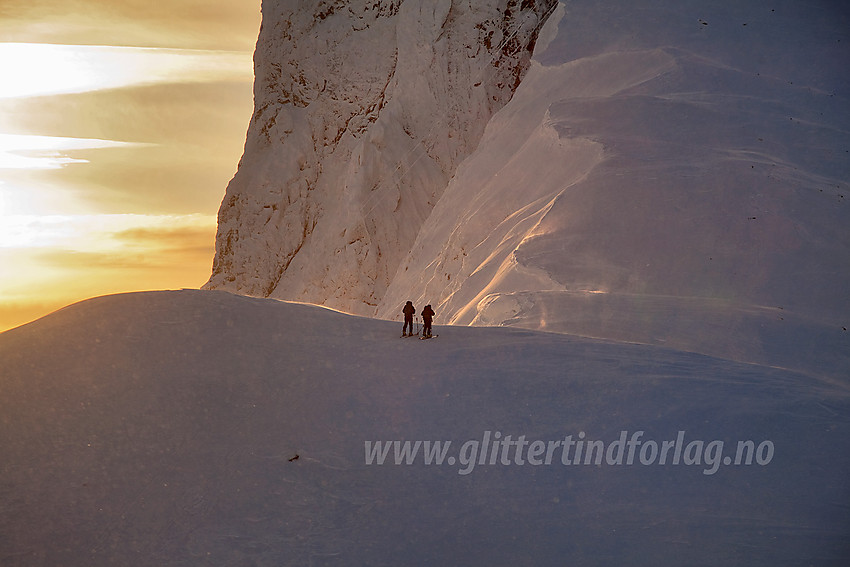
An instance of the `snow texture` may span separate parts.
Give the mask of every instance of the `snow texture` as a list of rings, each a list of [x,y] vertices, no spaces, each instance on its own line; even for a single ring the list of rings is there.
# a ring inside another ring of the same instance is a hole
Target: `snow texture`
[[[460,161],[474,150],[490,117],[509,100],[529,64],[539,28],[557,0],[488,0],[472,3],[447,0],[397,0],[338,2],[263,0],[263,23],[255,55],[255,105],[243,159],[220,208],[216,258],[208,287],[255,295],[322,303],[356,313],[374,315],[377,304]]]
[[[850,210],[848,206],[850,170],[850,42],[847,12],[834,8],[813,9],[798,2],[675,2],[635,2],[612,11],[597,3],[570,3],[549,20],[554,38],[537,50],[532,66],[512,101],[490,121],[477,151],[461,165],[425,225],[378,310],[378,316],[389,317],[403,298],[431,302],[454,323],[516,326],[654,344],[835,376],[850,374],[850,346],[845,329],[850,321]]]
[[[214,271],[207,290],[127,294],[88,300],[0,336],[0,565],[419,565],[846,566],[850,557],[850,221],[846,196],[850,146],[848,12],[832,2],[651,0],[629,3],[501,1],[266,2],[256,57],[255,108],[240,168],[222,203]],[[484,459],[465,475],[459,463],[368,464],[367,441],[452,441],[450,457],[461,459],[460,446],[496,433],[514,440],[612,442],[641,432],[640,458],[681,435],[693,449],[680,464],[534,463]],[[400,340],[402,304],[434,305],[437,341]],[[742,440],[763,449],[755,463],[737,465],[707,451],[721,442],[728,457]],[[321,303],[366,317],[266,297]]]
[[[216,264],[209,286],[252,295],[309,301],[382,319],[396,318],[405,300],[432,304],[444,320],[467,325],[505,325],[667,346],[742,361],[780,366],[820,375],[850,374],[850,294],[850,214],[847,201],[850,175],[850,20],[847,8],[832,2],[649,0],[629,3],[561,2],[536,35],[550,4],[518,11],[515,3],[404,3],[375,11],[338,10],[325,17],[303,8],[267,2],[257,56],[257,104],[242,165],[222,204]],[[501,45],[518,28],[509,54]],[[519,57],[534,48],[531,62]]]
[[[400,324],[347,315],[313,306],[204,290],[112,295],[83,302],[0,336],[0,561],[4,566],[183,565],[421,565],[844,566],[850,554],[847,535],[850,529],[850,384],[658,347],[615,343],[519,329],[441,326],[437,341],[399,340]],[[719,466],[712,475],[706,463],[671,465],[584,465],[480,464],[464,476],[456,464],[366,465],[365,440],[450,440],[457,446],[487,431],[545,441],[584,434],[588,440],[614,441],[623,432],[645,431],[644,441],[674,440],[684,430],[687,440],[723,440],[727,449],[739,440],[772,441],[776,451],[768,464]]]

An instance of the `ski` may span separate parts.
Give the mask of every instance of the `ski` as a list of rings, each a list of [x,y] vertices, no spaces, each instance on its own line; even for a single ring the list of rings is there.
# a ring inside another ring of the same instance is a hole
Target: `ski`
[[[436,338],[440,335],[436,334],[433,334],[435,335],[425,336],[419,337],[420,340],[426,340],[434,338]]]

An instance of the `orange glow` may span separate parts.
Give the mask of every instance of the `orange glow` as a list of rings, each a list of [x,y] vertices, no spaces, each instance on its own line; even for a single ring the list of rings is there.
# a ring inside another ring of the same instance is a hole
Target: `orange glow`
[[[17,42],[0,45],[0,169],[0,331],[22,324],[70,303],[97,295],[137,290],[200,287],[209,275],[214,250],[215,218],[219,202],[239,160],[252,107],[252,50],[259,25],[259,0],[252,2],[177,0],[155,17],[147,4],[133,0],[81,0],[77,3],[7,0],[0,9],[0,32]],[[83,22],[87,22],[89,40],[116,41],[107,45],[73,45]]]

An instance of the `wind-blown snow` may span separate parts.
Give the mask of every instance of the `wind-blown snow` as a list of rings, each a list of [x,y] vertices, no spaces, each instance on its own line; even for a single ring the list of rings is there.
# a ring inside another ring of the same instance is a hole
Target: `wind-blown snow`
[[[120,295],[88,300],[0,336],[0,561],[4,566],[181,565],[646,565],[844,566],[847,559],[850,499],[850,385],[759,366],[739,364],[653,346],[620,344],[517,329],[437,327],[438,339],[398,339],[401,324],[341,314],[312,306],[204,290]],[[366,465],[365,441],[453,441],[453,456],[464,441],[483,439],[484,431],[545,442],[569,436],[609,442],[643,430],[643,443],[675,440],[682,430],[687,441],[724,441],[727,456],[739,440],[772,441],[775,451],[767,464],[712,466],[702,461],[688,465],[609,465],[515,464],[479,464],[465,476],[460,465],[392,464]]]
[[[536,50],[530,70],[509,104],[492,118],[475,153],[462,163],[422,230],[376,313],[391,318],[405,299],[432,303],[445,320],[459,324],[506,325],[664,345],[697,352],[837,376],[850,374],[850,210],[848,206],[850,170],[850,42],[847,11],[788,2],[674,2],[632,2],[610,11],[598,3],[569,3],[550,18],[543,33],[554,37]]]
[[[377,318],[396,319],[405,300],[434,305],[439,320],[468,325],[506,325],[652,344],[837,377],[850,372],[850,214],[847,201],[850,175],[850,17],[837,3],[662,0],[617,4],[583,2],[539,3],[499,2],[395,2],[309,9],[295,3],[265,1],[263,28],[257,50],[256,108],[241,166],[221,207],[215,267],[208,286],[246,294],[309,301]]]

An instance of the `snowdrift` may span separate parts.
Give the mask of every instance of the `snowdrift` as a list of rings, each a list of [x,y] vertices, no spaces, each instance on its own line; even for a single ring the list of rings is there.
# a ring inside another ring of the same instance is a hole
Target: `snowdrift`
[[[461,165],[421,230],[376,313],[384,318],[395,313],[404,299],[431,303],[458,325],[505,325],[667,346],[742,361],[781,366],[816,374],[842,376],[849,375],[850,279],[850,187],[850,110],[848,10],[837,5],[810,6],[797,2],[700,2],[675,0],[625,3],[614,9],[602,3],[565,2],[546,24],[528,73],[510,102],[490,120],[478,148]]]
[[[846,565],[850,524],[850,385],[767,367],[740,364],[669,349],[505,328],[436,327],[439,339],[400,339],[401,323],[356,317],[313,306],[242,297],[215,290],[123,294],[84,301],[0,336],[0,557],[2,565],[770,565]],[[395,464],[395,445],[378,465],[377,442],[421,442],[410,464]],[[425,462],[425,442],[431,447],[450,440],[441,464]],[[573,452],[562,462],[568,439]]]

